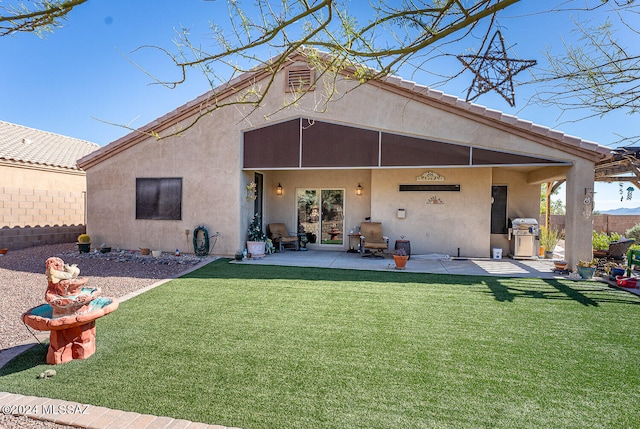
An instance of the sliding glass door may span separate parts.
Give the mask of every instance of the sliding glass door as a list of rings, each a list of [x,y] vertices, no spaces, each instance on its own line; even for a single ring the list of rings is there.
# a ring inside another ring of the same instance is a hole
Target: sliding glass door
[[[309,244],[336,245],[342,246],[344,242],[344,189],[297,189],[297,216],[299,233],[305,232]]]

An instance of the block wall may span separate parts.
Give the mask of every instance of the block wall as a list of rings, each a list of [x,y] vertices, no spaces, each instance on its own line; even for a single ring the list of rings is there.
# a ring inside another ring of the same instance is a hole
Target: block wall
[[[640,223],[640,215],[593,215],[593,230],[600,232],[605,232],[609,233],[614,232],[624,235],[627,230]],[[550,215],[550,225],[559,230],[563,230],[565,225],[565,215]],[[544,222],[544,216],[541,216],[541,217]]]
[[[24,227],[16,227],[10,228],[6,227],[0,228],[0,248],[8,248],[10,251],[43,245],[65,243],[72,243],[77,242],[77,237],[86,231],[85,225],[66,225],[62,226]]]
[[[0,187],[0,227],[23,227],[65,225],[85,225],[85,193],[80,191],[62,191],[33,188],[11,187]]]

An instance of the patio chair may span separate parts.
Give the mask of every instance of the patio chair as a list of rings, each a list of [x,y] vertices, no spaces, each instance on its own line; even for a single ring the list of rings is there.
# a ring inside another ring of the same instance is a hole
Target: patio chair
[[[362,222],[360,226],[360,251],[362,256],[377,257],[382,257],[381,253],[388,249],[389,245],[389,238],[383,235],[382,230],[382,224],[379,222]]]
[[[285,224],[283,223],[272,223],[268,225],[268,234],[274,244],[278,248],[279,252],[283,252],[285,246],[293,246],[295,250],[299,250],[299,243],[298,234],[289,232]]]

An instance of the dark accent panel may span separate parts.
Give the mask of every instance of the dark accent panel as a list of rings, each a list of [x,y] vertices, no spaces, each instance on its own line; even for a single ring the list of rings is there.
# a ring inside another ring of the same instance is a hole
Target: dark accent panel
[[[411,137],[386,133],[382,133],[381,160],[381,166],[421,166],[426,165],[430,166],[443,165],[469,165],[469,152],[470,148],[467,146],[458,145]]]
[[[493,185],[492,188],[491,223],[491,234],[507,234],[507,186],[501,186]]]
[[[376,131],[316,121],[310,124],[303,118],[303,134],[302,167],[373,167],[378,165],[378,139],[379,133]]]
[[[473,148],[472,155],[472,161],[473,165],[492,165],[509,164],[513,165],[524,164],[537,164],[558,163],[558,161],[541,158],[527,156],[507,153],[485,149]]]
[[[459,192],[461,189],[460,185],[445,185],[443,184],[437,185],[399,185],[399,192],[414,191],[425,191],[429,192],[436,191],[450,191]]]
[[[294,168],[299,166],[300,119],[295,119],[289,121],[245,132],[244,135],[244,149],[243,168]]]

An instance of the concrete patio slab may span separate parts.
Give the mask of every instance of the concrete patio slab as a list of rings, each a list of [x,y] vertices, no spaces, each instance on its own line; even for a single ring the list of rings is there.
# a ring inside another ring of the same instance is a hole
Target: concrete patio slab
[[[382,258],[364,257],[357,253],[350,253],[342,251],[309,250],[305,251],[286,251],[282,253],[277,253],[258,258],[231,262],[236,264],[270,265],[343,269],[395,271],[399,273],[410,272],[442,274],[476,275],[541,278],[568,278],[555,272],[552,260],[516,260],[508,258],[499,259],[481,258],[451,258],[444,255],[440,258],[436,255],[413,255],[407,263],[405,270],[396,270],[392,255],[386,255]]]

